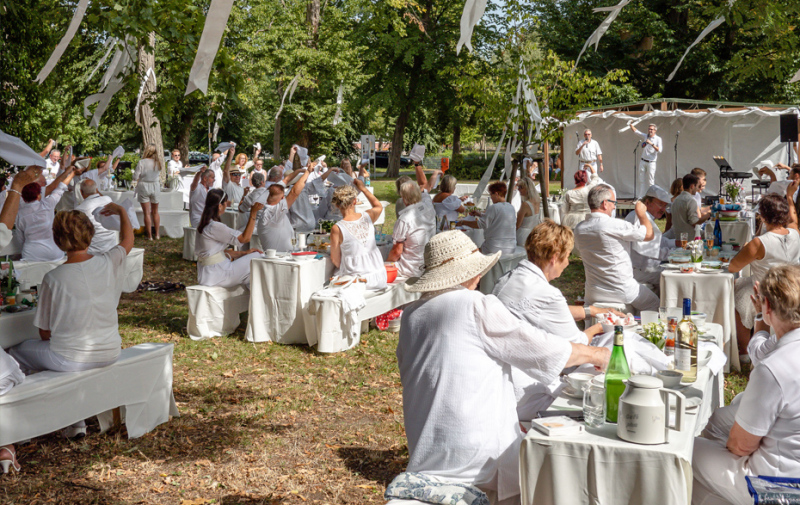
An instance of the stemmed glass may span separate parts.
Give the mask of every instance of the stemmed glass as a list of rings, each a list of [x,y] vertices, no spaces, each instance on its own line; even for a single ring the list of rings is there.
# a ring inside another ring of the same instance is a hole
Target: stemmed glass
[[[292,252],[296,252],[297,234],[295,233],[293,233],[291,237],[292,251]]]
[[[688,242],[688,233],[681,233],[680,236],[681,247],[685,250],[687,248]]]

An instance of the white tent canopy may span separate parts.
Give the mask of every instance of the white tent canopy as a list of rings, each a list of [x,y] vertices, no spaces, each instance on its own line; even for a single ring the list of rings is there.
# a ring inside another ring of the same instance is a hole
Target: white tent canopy
[[[605,171],[599,175],[616,189],[620,198],[633,198],[636,185],[635,175],[641,155],[638,138],[627,125],[630,120],[639,131],[646,132],[648,124],[654,123],[663,142],[663,150],[658,157],[655,183],[668,190],[676,176],[675,147],[676,135],[679,131],[677,177],[681,177],[696,167],[703,168],[708,174],[705,195],[716,195],[719,191],[719,170],[712,157],[721,155],[729,162],[735,171],[744,172],[752,171],[764,160],[789,164],[787,145],[780,142],[780,114],[798,113],[797,107],[777,106],[748,106],[746,107],[639,111],[635,112],[612,110],[582,112],[575,121],[564,127],[563,161],[564,188],[574,187],[573,175],[580,166],[576,153],[577,143],[576,135],[582,140],[585,128],[591,129],[595,140],[601,145]],[[745,185],[749,195],[749,183]]]

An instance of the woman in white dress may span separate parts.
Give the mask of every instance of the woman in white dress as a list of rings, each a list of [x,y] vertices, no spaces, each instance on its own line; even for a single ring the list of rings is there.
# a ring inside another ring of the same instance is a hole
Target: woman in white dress
[[[484,229],[484,241],[480,248],[485,255],[499,251],[506,255],[514,252],[517,246],[516,227],[516,213],[512,205],[506,201],[507,187],[504,182],[496,182],[488,186],[490,198],[492,203],[484,213],[478,217],[477,221],[461,221],[460,224],[474,228]]]
[[[205,206],[197,230],[195,249],[198,257],[198,284],[206,286],[219,286],[228,288],[243,285],[249,288],[250,282],[250,260],[261,256],[261,251],[254,249],[239,251],[228,247],[236,247],[249,242],[256,224],[257,214],[264,206],[256,201],[250,208],[249,219],[243,232],[230,228],[221,222],[219,216],[223,214],[228,204],[227,197],[221,189],[213,189],[208,192]]]
[[[750,277],[741,277],[735,281],[734,291],[736,314],[737,336],[740,353],[744,353],[748,345],[755,312],[750,299],[755,283],[761,281],[771,267],[786,263],[797,264],[800,257],[800,239],[796,217],[790,210],[790,206],[786,198],[775,194],[767,194],[758,201],[758,212],[766,228],[765,233],[749,241],[729,263],[729,272],[738,273],[749,264],[751,273]]]
[[[156,240],[160,239],[160,217],[158,210],[161,189],[160,184],[160,175],[163,168],[163,163],[155,145],[150,143],[145,149],[142,157],[137,165],[132,178],[136,183],[135,193],[142,208],[145,229],[149,240],[153,239],[152,229],[154,226]]]
[[[523,202],[521,207],[517,214],[516,229],[517,227],[517,245],[524,247],[528,236],[533,229],[540,221],[539,213],[540,209],[541,198],[536,190],[535,183],[531,177],[524,177],[518,182],[517,187]]]
[[[331,228],[331,260],[338,269],[338,275],[363,277],[367,280],[367,289],[380,289],[386,286],[387,276],[382,256],[376,244],[374,223],[381,215],[383,208],[380,202],[359,179],[353,179],[353,185],[340,186],[334,191],[332,202],[344,217]],[[355,208],[359,190],[363,192],[372,207],[363,213],[357,213]]]
[[[457,220],[460,213],[466,212],[463,202],[468,196],[459,197],[453,194],[456,188],[457,180],[454,176],[447,175],[442,178],[439,193],[433,197],[434,208],[436,212],[437,219],[446,218],[449,223]]]
[[[717,409],[712,416],[702,436],[695,439],[692,465],[694,477],[692,503],[696,505],[729,504],[742,505],[754,503],[744,477],[761,475],[788,477],[800,476],[800,377],[797,373],[797,364],[800,360],[800,268],[796,265],[783,265],[768,270],[755,291],[751,291],[751,302],[759,315],[754,326],[758,333],[769,334],[770,328],[774,331],[776,340],[775,348],[752,368],[746,389],[728,406]]]
[[[63,258],[64,253],[56,244],[53,237],[53,221],[55,216],[54,211],[71,181],[76,173],[76,167],[72,165],[52,182],[44,193],[39,182],[33,182],[22,188],[21,195],[23,201],[16,218],[16,229],[22,243],[21,257],[23,261],[56,261]],[[43,196],[47,190],[51,191],[48,196]]]
[[[393,239],[393,247],[387,259],[396,262],[399,277],[417,277],[421,275],[424,262],[424,248],[435,233],[435,212],[429,198],[424,198],[419,186],[416,182],[409,179],[402,184],[399,191],[401,198],[405,205],[394,226]]]
[[[539,381],[550,383],[566,367],[587,363],[604,366],[611,352],[606,349],[574,344],[538,329],[513,316],[498,299],[475,290],[480,279],[500,258],[499,252],[488,257],[475,250],[475,244],[462,231],[445,231],[434,236],[425,249],[425,268],[422,277],[405,283],[407,291],[422,292],[422,297],[404,310],[396,355],[403,389],[404,424],[409,448],[408,472],[418,472],[450,481],[472,484],[489,493],[493,503],[519,498],[519,447],[524,436],[518,422],[513,387],[509,379],[511,368],[515,367]]]
[[[26,374],[34,371],[47,370],[62,372],[84,371],[109,366],[118,359],[121,348],[121,339],[118,326],[117,310],[125,277],[124,272],[125,260],[133,245],[133,230],[126,211],[118,204],[108,203],[101,212],[105,215],[119,216],[120,224],[120,244],[103,254],[94,256],[88,253],[95,228],[85,213],[78,210],[58,212],[53,222],[53,235],[56,243],[67,255],[67,261],[45,275],[41,286],[38,306],[33,325],[39,328],[40,340],[27,340],[9,349],[9,354],[15,359]],[[68,439],[85,436],[85,422],[81,420],[63,432]]]
[[[586,215],[591,212],[588,203],[588,194],[590,189],[595,185],[594,181],[590,181],[588,172],[584,170],[579,170],[574,174],[575,188],[566,191],[564,198],[566,205],[564,215],[561,220],[562,224],[572,229],[585,219]]]

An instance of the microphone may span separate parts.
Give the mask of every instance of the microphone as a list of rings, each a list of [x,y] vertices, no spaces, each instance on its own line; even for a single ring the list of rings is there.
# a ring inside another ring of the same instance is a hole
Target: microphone
[[[677,131],[676,136],[677,138],[679,136],[681,132],[679,131]]]

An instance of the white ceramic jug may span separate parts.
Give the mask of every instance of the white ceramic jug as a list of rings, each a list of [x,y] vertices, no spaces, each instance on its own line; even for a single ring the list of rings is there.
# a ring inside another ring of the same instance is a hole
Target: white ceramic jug
[[[677,400],[676,419],[674,429],[681,432],[685,411],[684,396],[679,392],[663,388],[663,384],[660,379],[646,375],[636,375],[628,378],[626,389],[619,401],[617,435],[622,439],[630,442],[649,445],[666,443],[668,439],[669,423],[669,402],[668,395],[675,395]]]

